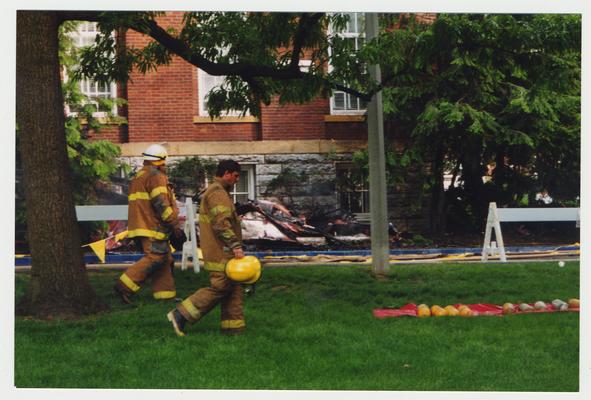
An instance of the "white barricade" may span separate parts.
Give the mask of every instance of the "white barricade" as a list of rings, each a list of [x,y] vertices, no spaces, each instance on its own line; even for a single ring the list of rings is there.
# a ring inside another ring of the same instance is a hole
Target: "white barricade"
[[[577,227],[579,227],[580,221],[580,208],[498,208],[495,202],[489,203],[489,210],[488,214],[481,260],[486,262],[489,256],[494,255],[498,252],[501,262],[507,262],[507,259],[500,224],[502,222],[531,222],[554,221],[576,221]],[[492,231],[494,228],[496,242],[491,241]]]
[[[107,221],[128,220],[128,205],[93,205],[91,206],[75,206],[77,221]]]
[[[195,227],[196,215],[193,202],[191,198],[186,198],[186,217],[184,230],[187,237],[187,241],[183,245],[182,253],[181,270],[187,269],[189,257],[192,260],[194,272],[198,274],[200,270],[199,257],[199,252],[197,246],[197,240]]]
[[[77,221],[107,221],[128,220],[128,205],[94,205],[90,206],[75,206]],[[192,260],[195,273],[200,271],[195,225],[195,213],[193,204],[191,199],[187,197],[186,204],[186,213],[187,217],[185,221],[184,230],[188,240],[183,244],[181,270],[187,269],[189,257]]]

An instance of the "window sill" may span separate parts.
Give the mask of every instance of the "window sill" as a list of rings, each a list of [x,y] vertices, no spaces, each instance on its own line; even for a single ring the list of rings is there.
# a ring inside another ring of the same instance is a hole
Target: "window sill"
[[[253,116],[225,116],[217,118],[212,119],[211,117],[207,116],[193,116],[193,123],[197,124],[220,123],[255,123],[259,122],[259,119]]]
[[[325,115],[324,117],[324,121],[328,123],[333,122],[364,122],[366,119],[366,115]]]

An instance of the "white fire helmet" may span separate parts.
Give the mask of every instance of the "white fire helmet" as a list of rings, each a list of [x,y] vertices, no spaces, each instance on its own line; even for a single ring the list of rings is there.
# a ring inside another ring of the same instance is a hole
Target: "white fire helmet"
[[[166,160],[168,154],[166,149],[162,145],[158,144],[152,144],[142,153],[144,161],[162,161]]]

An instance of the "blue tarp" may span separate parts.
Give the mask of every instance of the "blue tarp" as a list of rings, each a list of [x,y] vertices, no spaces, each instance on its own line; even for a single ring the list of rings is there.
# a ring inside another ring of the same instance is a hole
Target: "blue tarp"
[[[247,255],[253,255],[259,258],[270,256],[280,257],[285,256],[309,256],[324,255],[347,256],[371,256],[371,249],[364,250],[346,250],[324,251],[278,251],[256,252],[246,252]],[[418,249],[390,249],[390,255],[410,255],[415,254],[419,255],[432,254],[463,254],[468,253],[481,254],[482,248],[440,248]],[[579,250],[579,246],[564,246],[560,247],[552,246],[525,246],[521,247],[505,247],[507,253],[525,253],[557,250],[568,251]],[[143,253],[106,253],[105,264],[116,264],[133,263],[142,257]],[[15,266],[26,266],[31,265],[31,258],[28,256],[15,258]],[[86,254],[84,258],[86,264],[100,264],[98,257],[93,254]],[[181,252],[176,252],[173,255],[177,261],[181,260],[182,256]]]

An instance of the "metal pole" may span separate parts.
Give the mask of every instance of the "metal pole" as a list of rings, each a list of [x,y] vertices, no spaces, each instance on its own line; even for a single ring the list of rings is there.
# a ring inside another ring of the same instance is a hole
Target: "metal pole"
[[[387,273],[389,269],[389,246],[387,200],[386,193],[387,189],[386,184],[385,158],[383,124],[382,94],[378,92],[372,97],[367,110],[368,134],[369,176],[370,209],[371,221],[371,245],[373,270],[376,275],[382,275]],[[379,26],[377,13],[366,13],[366,35],[367,41],[378,36]],[[377,64],[368,67],[370,75],[377,83],[381,82],[381,67]]]

